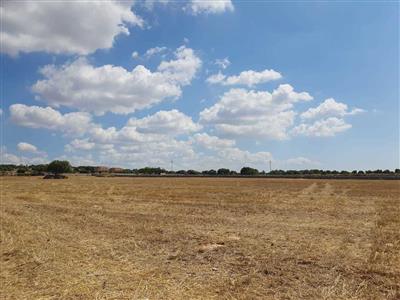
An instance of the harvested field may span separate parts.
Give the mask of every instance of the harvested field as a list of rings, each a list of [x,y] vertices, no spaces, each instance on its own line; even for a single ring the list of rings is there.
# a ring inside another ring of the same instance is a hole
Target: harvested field
[[[1,177],[1,299],[400,299],[400,181],[267,179],[215,178],[105,178],[73,176],[66,180],[44,180],[32,177]]]

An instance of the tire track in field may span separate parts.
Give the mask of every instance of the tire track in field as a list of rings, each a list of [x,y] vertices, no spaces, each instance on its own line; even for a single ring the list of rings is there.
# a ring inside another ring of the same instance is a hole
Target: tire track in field
[[[109,199],[114,202],[115,201],[119,199],[117,198],[119,197],[115,196],[115,186],[113,185],[112,184],[108,190],[107,190],[106,194],[108,199]]]
[[[398,229],[400,226],[400,207],[397,205],[391,205],[390,201],[386,199],[387,203],[381,199],[374,199],[375,209],[375,216],[374,225],[371,231],[371,243],[370,254],[367,261],[367,267],[369,272],[376,273],[382,265],[391,265],[395,266],[400,264],[400,260],[396,253],[400,253],[400,233]],[[397,268],[397,276],[400,280],[400,268]],[[396,286],[400,293],[400,283]]]
[[[299,196],[300,197],[302,198],[307,197],[313,196],[315,193],[317,189],[317,183],[314,182],[305,188],[300,191]]]
[[[329,197],[329,196],[333,196],[335,191],[334,187],[329,183],[325,183],[323,187],[319,193],[320,196]]]

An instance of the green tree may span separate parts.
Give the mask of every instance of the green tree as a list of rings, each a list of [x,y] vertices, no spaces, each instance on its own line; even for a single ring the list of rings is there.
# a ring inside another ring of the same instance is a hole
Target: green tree
[[[72,169],[70,163],[67,161],[63,161],[55,160],[50,163],[47,168],[47,171],[52,173],[56,175],[59,174],[63,173],[67,173],[71,172]]]
[[[217,171],[213,169],[208,170],[202,171],[202,174],[207,175],[217,175]]]
[[[187,170],[186,174],[191,175],[198,175],[201,173],[195,170]]]
[[[225,175],[230,175],[230,170],[226,168],[220,168],[219,170],[218,168],[217,174],[220,175],[227,176]]]
[[[260,172],[256,169],[249,167],[243,167],[240,172],[241,175],[258,175],[259,173]]]

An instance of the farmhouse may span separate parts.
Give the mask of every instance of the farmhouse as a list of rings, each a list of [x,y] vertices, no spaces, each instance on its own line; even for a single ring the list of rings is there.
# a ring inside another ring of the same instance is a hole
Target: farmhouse
[[[97,168],[95,169],[97,173],[107,173],[109,172],[109,168],[102,166],[97,166],[99,167],[95,167]]]

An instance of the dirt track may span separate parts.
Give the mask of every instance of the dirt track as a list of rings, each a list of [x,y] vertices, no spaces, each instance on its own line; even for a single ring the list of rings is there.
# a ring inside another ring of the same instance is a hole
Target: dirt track
[[[271,299],[400,299],[400,181],[389,181],[257,179],[195,178],[104,178],[71,176],[68,180],[44,180],[37,178],[1,177],[1,299]]]

